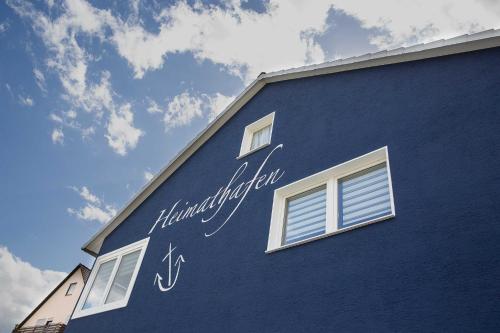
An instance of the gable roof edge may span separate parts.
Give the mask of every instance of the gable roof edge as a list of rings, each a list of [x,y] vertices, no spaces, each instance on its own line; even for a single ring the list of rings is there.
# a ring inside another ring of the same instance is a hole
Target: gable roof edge
[[[152,193],[192,155],[214,134],[265,85],[263,81],[261,81],[260,76],[255,80],[237,96],[235,100],[222,112],[201,132],[192,140],[177,154],[172,158],[168,164],[145,185],[142,188],[111,220],[88,241],[82,246],[82,250],[94,256],[97,256],[104,239]]]
[[[115,229],[152,193],[167,179],[237,112],[268,83],[290,80],[366,68],[425,59],[486,49],[500,46],[500,29],[492,29],[473,34],[468,34],[448,39],[435,41],[427,43],[385,51],[318,64],[289,69],[270,73],[263,73],[240,93],[236,98],[225,110],[191,141],[148,183],[105,225],[88,241],[83,245],[82,250],[92,255],[97,256],[104,240]]]

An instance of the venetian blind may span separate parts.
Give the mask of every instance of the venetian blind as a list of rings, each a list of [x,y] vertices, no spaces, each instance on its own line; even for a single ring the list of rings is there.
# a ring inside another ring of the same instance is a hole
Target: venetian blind
[[[372,167],[339,180],[339,227],[346,227],[387,215],[391,213],[391,205],[388,176],[386,164],[385,163]]]
[[[326,218],[326,190],[325,186],[309,191],[292,198],[288,199],[286,217],[286,229],[284,241],[285,245],[323,234],[325,232]]]

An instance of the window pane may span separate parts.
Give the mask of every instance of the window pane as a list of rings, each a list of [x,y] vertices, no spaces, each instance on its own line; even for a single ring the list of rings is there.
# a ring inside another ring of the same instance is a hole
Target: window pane
[[[286,226],[284,244],[289,244],[323,234],[325,232],[326,218],[326,189],[324,185],[323,187],[308,191],[292,198],[288,199],[287,203]]]
[[[115,265],[116,259],[114,259],[100,265],[95,279],[88,296],[83,306],[83,309],[91,308],[100,304],[104,296],[105,289],[112,273],[114,265]]]
[[[349,176],[343,179],[339,180],[339,228],[346,227],[364,222],[385,216],[391,213],[391,206],[389,186],[386,164],[383,164],[367,169]]]
[[[136,266],[137,261],[141,251],[142,250],[138,250],[134,252],[126,255],[122,257],[121,261],[109,293],[106,300],[106,304],[121,300],[125,297],[129,285],[134,271]]]
[[[72,295],[76,287],[77,283],[71,283],[68,288],[67,293],[66,291],[66,295]]]
[[[270,142],[270,140],[271,126],[269,125],[260,130],[255,132],[252,137],[251,150],[253,150],[262,146]]]

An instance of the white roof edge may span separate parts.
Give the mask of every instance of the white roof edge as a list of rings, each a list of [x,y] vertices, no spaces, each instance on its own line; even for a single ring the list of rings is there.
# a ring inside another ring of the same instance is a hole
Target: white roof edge
[[[467,52],[499,46],[500,29],[492,29],[473,34],[467,34],[447,39],[443,39],[407,47],[402,47],[391,50],[386,50],[343,59],[336,60],[319,64],[305,66],[278,71],[262,75],[260,78],[268,79],[269,82],[274,82],[303,77],[334,73],[342,71],[341,66],[349,67],[344,70],[350,70],[384,65],[380,63],[380,59],[388,59],[387,64],[417,60]],[[395,62],[394,57],[399,58]]]
[[[328,74],[352,70],[424,59],[467,52],[500,46],[500,29],[492,29],[473,34],[468,34],[444,40],[439,40],[417,45],[337,60],[320,64],[306,66],[262,74],[241,92],[229,106],[201,132],[192,140],[148,183],[105,225],[87,242],[83,245],[82,250],[94,256],[98,254],[105,238],[117,227],[155,190],[173,173],[259,91],[268,83]]]

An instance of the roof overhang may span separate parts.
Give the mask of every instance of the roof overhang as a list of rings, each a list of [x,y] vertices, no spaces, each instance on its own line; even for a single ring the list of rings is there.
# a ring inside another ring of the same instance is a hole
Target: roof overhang
[[[165,167],[128,202],[123,209],[96,233],[88,242],[83,245],[82,250],[96,257],[106,237],[116,228],[152,193],[165,181],[216,132],[255,95],[267,84],[270,83],[354,70],[425,59],[486,49],[500,46],[500,30],[488,30],[478,33],[406,47],[338,60],[321,64],[307,66],[269,73],[263,73],[246,88],[229,106],[168,163]]]

